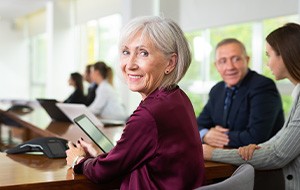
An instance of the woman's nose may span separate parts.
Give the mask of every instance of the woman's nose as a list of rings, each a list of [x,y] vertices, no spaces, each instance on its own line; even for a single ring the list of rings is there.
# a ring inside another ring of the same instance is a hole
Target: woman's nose
[[[136,56],[132,55],[131,55],[128,60],[127,62],[127,66],[130,70],[131,69],[137,68],[137,61]]]

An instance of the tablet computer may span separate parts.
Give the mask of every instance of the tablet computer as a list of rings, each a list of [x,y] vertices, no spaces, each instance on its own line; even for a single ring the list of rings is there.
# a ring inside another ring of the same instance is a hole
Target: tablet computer
[[[105,153],[109,152],[114,146],[114,145],[102,132],[85,114],[83,114],[79,116],[75,118],[74,117],[74,122],[78,125],[97,146]]]

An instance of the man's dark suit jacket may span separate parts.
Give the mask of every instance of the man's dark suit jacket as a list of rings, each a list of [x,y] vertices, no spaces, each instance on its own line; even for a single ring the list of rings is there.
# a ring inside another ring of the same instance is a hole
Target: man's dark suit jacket
[[[236,94],[231,106],[231,110],[228,117],[229,139],[230,140],[228,146],[233,148],[247,145],[252,143],[255,144],[261,143],[267,140],[277,133],[277,131],[284,125],[284,114],[283,114],[281,98],[274,82],[270,79],[258,74],[254,71],[249,70],[249,71],[241,83]],[[209,94],[209,99],[202,112],[197,119],[198,127],[199,131],[205,128],[209,129],[218,125],[225,126],[223,119],[225,92],[225,83],[223,81],[216,84],[211,90]]]
[[[88,89],[88,93],[87,93],[85,105],[88,106],[93,102],[96,96],[96,90],[98,86],[96,83],[92,83],[92,85],[91,83]]]

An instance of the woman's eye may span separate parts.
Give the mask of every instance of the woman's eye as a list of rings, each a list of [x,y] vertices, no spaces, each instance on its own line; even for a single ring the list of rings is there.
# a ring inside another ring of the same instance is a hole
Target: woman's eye
[[[129,52],[125,50],[123,50],[122,53],[124,55],[129,55]]]
[[[143,56],[148,56],[150,54],[146,51],[141,51],[140,55],[141,54]]]
[[[269,55],[266,51],[266,56],[269,57]]]

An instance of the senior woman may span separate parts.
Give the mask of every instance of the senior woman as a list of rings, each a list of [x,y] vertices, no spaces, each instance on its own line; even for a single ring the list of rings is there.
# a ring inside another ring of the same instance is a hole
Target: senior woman
[[[186,72],[191,62],[191,56],[187,42],[182,31],[177,24],[170,20],[160,17],[140,17],[133,20],[124,27],[121,33],[120,44],[120,59],[123,76],[130,90],[140,93],[142,97],[142,101],[127,121],[121,138],[110,152],[102,155],[89,144],[81,139],[77,143],[75,148],[70,142],[67,152],[67,165],[75,164],[74,173],[82,173],[95,183],[105,183],[120,179],[121,183],[120,189],[152,189],[192,189],[202,185],[204,176],[204,165],[202,147],[199,138],[195,116],[189,97],[176,85]]]

